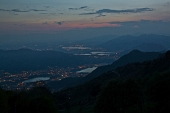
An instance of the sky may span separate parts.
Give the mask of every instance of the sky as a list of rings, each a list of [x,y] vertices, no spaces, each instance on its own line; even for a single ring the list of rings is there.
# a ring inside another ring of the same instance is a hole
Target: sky
[[[65,37],[75,38],[76,37],[90,37],[105,35],[113,35],[136,34],[161,34],[170,35],[169,28],[170,30],[170,0],[0,0],[0,35],[0,41],[4,35],[15,34],[55,34],[58,38]]]

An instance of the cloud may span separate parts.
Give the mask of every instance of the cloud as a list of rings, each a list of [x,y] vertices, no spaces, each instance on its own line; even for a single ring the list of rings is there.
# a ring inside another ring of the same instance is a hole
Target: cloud
[[[50,6],[43,6],[46,8],[50,8]]]
[[[63,21],[59,22],[53,22],[59,25],[61,25],[65,22]]]
[[[49,14],[47,13],[38,13],[41,14]]]
[[[20,24],[20,28],[22,26],[25,26],[25,24]]]
[[[87,6],[83,6],[78,9],[84,9],[89,7]]]
[[[99,14],[100,15],[104,13],[108,13],[112,14],[117,13],[115,14],[126,13],[140,13],[148,11],[152,11],[155,9],[149,8],[135,8],[137,9],[133,9],[119,10],[105,9],[97,10],[96,12],[84,13],[78,15],[86,15]]]
[[[113,24],[120,24],[127,25],[138,24],[142,23],[143,24],[156,23],[163,23],[161,24],[166,23],[160,20],[158,21],[154,20],[156,21],[152,20],[140,20],[138,21],[131,21],[117,22],[108,22],[106,23]]]
[[[169,7],[170,6],[170,2],[168,2],[164,5],[163,6]]]
[[[9,11],[11,10],[1,9],[0,10],[1,11]]]
[[[83,7],[75,8],[69,8],[69,10],[79,10],[88,8],[88,6],[81,6]]]
[[[10,10],[13,12],[29,12],[29,10],[23,10],[15,9]]]
[[[40,13],[38,14],[45,15],[55,15],[57,13]]]
[[[134,26],[131,27],[133,28],[139,28],[139,26],[138,25],[134,25]]]
[[[4,9],[0,9],[0,11],[15,12],[30,12],[32,11],[37,12],[46,11],[48,10],[44,10],[32,9],[26,10],[14,9],[8,10]]]
[[[103,17],[107,15],[99,14],[100,15],[96,16],[96,18],[99,17]]]
[[[93,21],[94,21],[92,17],[90,20]]]
[[[43,25],[48,24],[48,22],[44,22],[44,23],[41,24]]]
[[[112,24],[118,24],[122,26],[122,27],[126,27],[130,28],[128,27],[135,28],[140,28],[144,30],[148,27],[148,28],[153,29],[158,29],[162,27],[163,29],[165,27],[170,28],[168,26],[170,25],[170,21],[165,21],[167,22],[160,20],[139,20],[137,21],[131,21],[117,22],[107,22],[105,23]]]
[[[46,11],[48,10],[44,10],[32,9],[28,10],[31,11],[36,11],[37,12]]]
[[[78,15],[88,15],[97,14],[99,13],[93,12],[95,13],[91,12],[92,13],[82,13]]]

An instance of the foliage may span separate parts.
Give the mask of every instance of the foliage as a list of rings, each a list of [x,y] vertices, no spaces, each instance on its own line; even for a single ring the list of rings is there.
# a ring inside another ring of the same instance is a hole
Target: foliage
[[[162,74],[157,74],[153,79],[150,84],[152,85],[148,86],[148,92],[149,98],[153,105],[152,109],[155,113],[164,112],[170,112],[170,91],[169,93],[170,89],[170,71]]]
[[[28,90],[14,91],[5,91],[1,89],[0,90],[0,104],[2,108],[0,108],[0,113],[35,113],[33,112],[40,113],[57,113],[57,111],[54,99],[53,100],[51,92],[46,88],[44,87],[36,87],[29,91]]]
[[[7,96],[5,95],[5,91],[3,91],[0,87],[0,113],[7,113],[8,109],[8,105]]]
[[[95,111],[99,113],[114,113],[112,112],[119,113],[123,113],[129,111],[134,110],[133,107],[136,106],[138,107],[139,106],[140,98],[140,89],[138,85],[134,80],[129,79],[124,82],[120,83],[119,82],[114,80],[110,82],[109,83],[103,90],[99,96],[98,97],[95,107]]]
[[[41,113],[56,113],[56,108],[54,103],[49,97],[43,96],[39,96],[35,98],[34,98],[30,101],[29,105],[28,109],[29,108],[30,113],[32,112]]]

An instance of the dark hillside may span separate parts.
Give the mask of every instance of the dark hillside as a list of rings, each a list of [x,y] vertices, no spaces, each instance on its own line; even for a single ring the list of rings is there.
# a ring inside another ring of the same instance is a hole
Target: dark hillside
[[[169,51],[162,57],[158,58],[154,60],[128,64],[122,67],[116,68],[115,70],[109,71],[95,78],[90,81],[76,87],[70,88],[66,89],[68,90],[63,90],[54,94],[58,103],[60,108],[64,110],[65,106],[64,103],[69,100],[66,98],[70,97],[71,99],[71,104],[73,108],[75,107],[81,110],[85,109],[90,106],[93,106],[95,101],[97,102],[96,100],[96,96],[99,96],[100,92],[105,90],[102,89],[106,87],[111,80],[116,81],[116,84],[120,84],[120,87],[124,87],[124,84],[137,84],[139,89],[139,91],[136,95],[136,96],[140,95],[143,96],[138,99],[142,99],[143,103],[142,104],[146,107],[146,112],[148,112],[147,110],[156,109],[156,105],[153,105],[153,100],[148,96],[154,96],[152,92],[148,92],[150,88],[155,87],[157,87],[153,85],[158,83],[157,82],[170,80],[170,51]],[[132,102],[131,104],[134,105],[138,106],[142,102],[140,100],[139,103]],[[126,88],[124,88],[119,91],[123,91],[126,94],[128,90],[125,91]],[[148,104],[145,103],[147,102],[154,106],[150,108]],[[128,105],[127,107],[123,107],[122,109],[130,109]],[[140,111],[137,106],[134,110]],[[99,108],[95,108],[98,112],[101,111]],[[152,80],[157,79],[156,83]],[[169,85],[166,87],[170,89]],[[165,96],[165,98],[170,98],[167,96]],[[115,87],[115,88],[119,87],[119,85]],[[108,105],[107,102],[104,104]],[[153,91],[157,91],[159,90],[155,90]],[[144,109],[143,107],[140,109]],[[160,108],[161,110],[164,108]],[[109,109],[113,108],[111,107],[112,108],[107,108]],[[110,97],[112,97],[111,94]],[[123,106],[118,106],[121,107]],[[103,113],[105,112],[100,112]]]
[[[113,70],[117,68],[118,67],[120,67],[130,63],[137,62],[141,62],[154,59],[159,57],[161,54],[157,52],[143,52],[136,50],[134,50],[129,53],[121,57],[121,58],[114,62],[110,65],[103,66],[99,67],[92,72],[88,75],[86,77],[82,78],[83,79],[76,84],[79,84],[89,81],[98,76],[110,70]]]
[[[170,112],[170,77],[170,51],[168,51],[160,57],[156,59],[142,62],[130,63],[124,66],[116,68],[115,70],[109,71],[95,78],[90,81],[78,86],[59,91],[60,92],[51,93],[47,88],[43,87],[34,87],[33,89],[29,90],[24,89],[20,91],[7,91],[0,89],[0,100],[2,108],[1,107],[0,112],[5,113],[11,113],[15,112],[20,113],[27,112],[25,113],[42,112],[56,113],[57,111],[60,113],[72,112],[77,113],[112,113],[114,112],[119,113],[125,113],[123,112],[132,113],[166,113]]]
[[[82,56],[77,56],[56,51],[35,51],[27,49],[20,49],[18,50],[0,50],[0,70],[4,70],[5,71],[14,73],[16,72],[34,70],[41,70],[46,68],[49,66],[68,67],[75,67],[80,65],[101,63],[107,61],[105,62],[109,62],[105,59],[99,58],[98,59],[90,57]]]

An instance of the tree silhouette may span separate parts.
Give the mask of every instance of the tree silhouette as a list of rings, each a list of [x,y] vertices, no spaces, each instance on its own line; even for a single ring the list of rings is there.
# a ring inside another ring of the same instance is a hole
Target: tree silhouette
[[[7,97],[5,93],[5,91],[3,91],[0,87],[0,113],[8,113],[8,101]]]
[[[139,85],[133,80],[129,79],[124,82],[113,81],[109,82],[109,84],[103,89],[96,102],[95,108],[95,112],[102,113],[117,113],[132,112],[132,111],[136,112],[140,112],[139,106],[140,100],[140,93],[141,93]]]
[[[29,105],[29,111],[30,113],[34,112],[39,113],[56,113],[57,111],[54,101],[52,100],[48,97],[43,96],[39,96],[39,97],[32,99]]]
[[[159,74],[155,76],[151,82],[151,86],[148,89],[150,100],[153,104],[153,106],[152,111],[153,109],[155,113],[164,112],[170,112],[170,91],[169,93],[170,89],[170,78],[169,74],[170,76],[170,71],[168,72],[167,72],[164,74]]]

